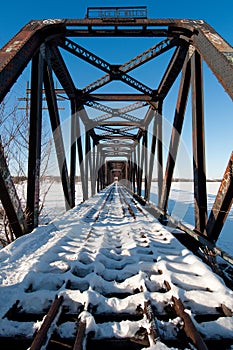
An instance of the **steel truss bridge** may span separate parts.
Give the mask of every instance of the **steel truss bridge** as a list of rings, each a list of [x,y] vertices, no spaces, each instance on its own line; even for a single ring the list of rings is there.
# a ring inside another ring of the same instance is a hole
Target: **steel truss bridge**
[[[157,168],[158,190],[158,203],[150,208],[164,221],[168,220],[205,246],[232,262],[231,258],[214,246],[219,236],[232,204],[233,192],[233,152],[231,155],[209,217],[207,211],[203,81],[203,64],[204,60],[227,94],[233,99],[233,48],[208,24],[201,20],[171,19],[149,19],[144,9],[95,9],[91,8],[84,19],[62,19],[32,20],[21,29],[0,51],[0,102],[2,102],[28,64],[31,63],[30,114],[27,197],[26,210],[23,210],[9,171],[2,148],[0,155],[1,168],[0,173],[0,198],[6,212],[14,234],[18,237],[33,230],[38,224],[39,200],[40,194],[39,187],[41,152],[42,114],[42,101],[45,94],[52,129],[67,210],[75,206],[75,187],[76,163],[79,163],[83,195],[84,200],[106,186],[105,167],[107,158],[113,160],[120,156],[126,159],[127,168],[124,172],[130,191],[143,203],[149,203],[153,170],[155,161],[159,164]],[[192,110],[194,204],[195,216],[195,228],[191,230],[178,222],[167,214],[170,192],[187,104],[190,95]],[[124,38],[138,38],[138,42],[148,38],[154,38],[159,42],[130,60],[116,65],[103,59],[79,44],[79,38]],[[145,83],[134,78],[130,72],[150,61],[156,62],[156,58],[171,50],[173,53],[157,87],[153,89]],[[86,86],[78,88],[64,57],[64,52],[84,61],[101,70],[104,75]],[[179,84],[167,162],[163,165],[163,106],[169,92],[178,78]],[[71,128],[70,165],[66,158],[58,105],[58,94],[70,101]],[[130,93],[100,93],[96,91],[114,81],[119,81],[130,87]],[[87,108],[95,109],[102,114],[95,118],[88,115]],[[141,117],[134,116],[133,111],[147,108]],[[112,101],[124,104],[119,108],[111,107]],[[85,126],[84,137],[81,137],[80,122]],[[88,192],[88,178],[91,174],[91,193]],[[60,88],[55,87],[54,75],[60,84]],[[124,163],[118,162],[116,166],[119,172]],[[153,130],[152,137],[148,137],[149,126]],[[145,188],[142,197],[142,184]]]

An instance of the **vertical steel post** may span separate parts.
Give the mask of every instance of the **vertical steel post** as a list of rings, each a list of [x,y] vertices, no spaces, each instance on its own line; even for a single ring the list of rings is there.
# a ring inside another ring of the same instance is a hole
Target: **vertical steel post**
[[[156,134],[157,130],[157,112],[153,120],[154,123],[153,128],[153,133],[151,143],[150,157],[149,164],[148,181],[148,200],[150,199],[151,187],[152,178],[153,174],[154,163],[155,153],[156,144],[157,136]]]
[[[66,210],[70,209],[72,204],[70,184],[69,179],[66,158],[61,127],[60,122],[60,118],[59,116],[57,102],[52,73],[49,66],[47,65],[44,70],[44,83],[45,91],[51,124],[56,151],[59,169],[60,174],[62,182],[63,191],[65,200],[65,204]]]
[[[148,194],[148,132],[149,131],[145,130],[145,134],[143,139],[144,141],[144,160],[145,158],[144,167],[145,170],[144,175],[144,188],[145,186],[144,192],[144,196],[145,200],[148,200],[149,195]]]
[[[145,154],[144,150],[145,146],[144,148],[145,136],[145,131],[144,131],[142,140],[141,149],[141,157],[140,172],[140,197],[142,194],[142,186],[143,176],[144,164]]]
[[[194,51],[191,59],[192,69],[191,75],[192,87],[192,116],[193,138],[193,162],[194,184],[194,196],[195,218],[195,228],[200,232],[206,235],[205,229],[207,221],[207,202],[206,179],[205,149],[204,115],[203,100],[203,77],[201,57],[197,51]]]
[[[170,192],[171,184],[177,156],[183,124],[185,113],[189,92],[190,83],[191,75],[191,63],[189,58],[183,70],[182,76],[181,78],[176,107],[173,125],[170,142],[165,174],[164,177],[160,207],[166,214],[168,204],[168,200]]]
[[[105,166],[104,161],[105,163],[105,158],[104,156],[100,154],[100,190],[103,190],[104,189],[105,179]]]
[[[0,199],[1,201],[9,221],[12,230],[16,238],[17,238],[30,231],[29,227],[28,227],[24,213],[12,179],[8,168],[6,160],[4,156],[4,151],[2,146],[0,142]]]
[[[90,177],[91,185],[91,193],[92,197],[94,193],[93,184],[93,166],[91,156],[91,143],[90,132],[88,131],[86,131],[86,165],[87,171],[86,169],[87,185],[88,188],[89,179]]]
[[[31,79],[31,99],[29,135],[29,139],[28,168],[27,196],[26,212],[28,225],[30,232],[33,228],[38,226],[39,214],[40,181],[41,148],[42,119],[42,99],[43,77],[43,72],[44,60],[40,51],[32,58]]]
[[[101,191],[101,165],[102,167],[101,162],[101,149],[98,148],[97,150],[98,152],[98,192]]]
[[[140,190],[140,140],[138,140],[137,149],[137,194],[140,196],[141,195]]]
[[[130,164],[129,173],[130,188],[132,191],[133,185],[133,152],[131,152],[129,156],[129,166]]]
[[[233,201],[233,152],[232,152],[225,172],[222,180],[209,217],[206,228],[208,237],[211,241],[216,242],[220,234],[224,224],[230,211]]]
[[[76,142],[77,138],[76,131],[76,121],[77,117],[76,112],[76,104],[74,100],[71,100],[71,146],[70,165],[70,179],[71,199],[71,207],[75,207],[75,192],[76,174]]]
[[[136,156],[136,148],[134,145],[133,154],[133,191],[135,194],[136,190],[136,182],[137,170],[136,161],[137,163]]]
[[[84,172],[84,164],[83,153],[81,133],[80,124],[80,120],[79,115],[77,115],[76,124],[77,143],[78,152],[79,164],[80,173],[82,188],[83,196],[83,200],[87,200],[86,187]]]
[[[141,173],[142,171],[140,166],[141,164],[140,160],[141,158],[141,149],[140,140],[138,140],[137,158],[137,193],[140,197],[141,195]]]
[[[125,176],[127,181],[128,181],[129,184],[131,177],[131,164],[130,155],[127,159],[126,164],[126,166],[128,170],[126,176]]]
[[[97,145],[97,149],[96,164],[96,168],[97,184],[97,192],[101,191],[100,190],[100,149]]]
[[[93,140],[92,157],[92,167],[91,180],[92,196],[95,195],[96,191],[96,145],[94,140]]]
[[[156,122],[157,129],[156,133],[157,137],[157,159],[158,159],[157,163],[158,171],[158,205],[160,204],[161,200],[162,191],[163,179],[163,134],[162,127],[163,129],[162,116],[162,101],[160,101],[158,105],[157,124]]]
[[[84,172],[85,176],[84,177],[86,192],[86,198],[84,199],[88,199],[88,195],[89,189],[88,191],[89,183],[89,165],[90,145],[89,134],[87,130],[85,132],[85,158],[84,162],[85,168],[84,166],[85,171]]]
[[[129,181],[129,159],[127,159],[127,161],[125,163],[125,179]],[[123,175],[122,176],[123,178]]]

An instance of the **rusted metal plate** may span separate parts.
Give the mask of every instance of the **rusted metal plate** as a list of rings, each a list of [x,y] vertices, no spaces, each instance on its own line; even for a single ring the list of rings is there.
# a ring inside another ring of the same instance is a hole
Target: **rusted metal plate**
[[[198,50],[202,57],[206,62],[217,78],[231,98],[233,99],[233,47],[228,44],[213,28],[205,23],[204,22],[202,26],[198,24],[198,35],[193,35],[193,44]]]

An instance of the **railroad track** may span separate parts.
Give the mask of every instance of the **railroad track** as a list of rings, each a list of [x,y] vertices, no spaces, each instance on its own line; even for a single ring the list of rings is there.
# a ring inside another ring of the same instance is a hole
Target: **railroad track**
[[[66,213],[62,220],[53,223],[57,230],[46,246],[37,250],[34,268],[24,275],[16,289],[8,284],[5,293],[9,292],[9,299],[6,303],[5,312],[1,311],[0,332],[0,348],[10,348],[38,350],[43,349],[110,349],[142,349],[160,345],[160,349],[230,349],[233,344],[232,332],[233,328],[233,308],[232,293],[210,269],[176,240],[173,235],[144,210],[117,182],[76,208]],[[19,266],[15,273],[21,274]]]

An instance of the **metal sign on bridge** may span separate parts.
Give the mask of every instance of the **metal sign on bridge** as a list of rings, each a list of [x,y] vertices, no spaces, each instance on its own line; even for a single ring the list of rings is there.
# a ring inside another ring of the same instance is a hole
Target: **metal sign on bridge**
[[[86,18],[103,18],[101,19],[108,18],[127,18],[125,19],[134,18],[147,18],[147,7],[143,6],[139,6],[137,7],[88,7],[87,9]]]

